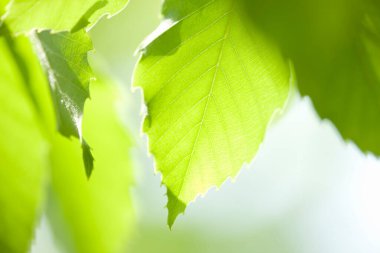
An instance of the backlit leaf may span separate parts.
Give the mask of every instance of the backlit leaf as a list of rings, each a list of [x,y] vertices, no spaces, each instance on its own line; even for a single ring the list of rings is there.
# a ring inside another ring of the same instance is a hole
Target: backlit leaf
[[[0,0],[0,18],[5,12],[5,8],[7,4],[9,1],[7,0]]]
[[[13,0],[10,5],[8,12],[4,18],[14,33],[28,32],[34,29],[42,30],[43,29],[47,29],[55,31],[77,31],[88,26],[92,25],[102,16],[107,14],[112,15],[121,10],[129,0],[79,0],[53,0]]]
[[[149,137],[149,148],[155,159],[157,170],[163,174],[163,183],[167,186],[169,215],[168,222],[171,227],[176,218],[197,195],[204,194],[211,186],[220,186],[227,178],[236,176],[243,164],[251,161],[263,140],[266,129],[275,111],[283,107],[289,92],[289,67],[272,43],[264,38],[249,22],[238,4],[233,0],[200,0],[188,2],[169,0],[164,3],[164,15],[176,23],[144,49],[143,54],[135,72],[134,85],[142,88],[148,111],[144,124],[144,130]]]

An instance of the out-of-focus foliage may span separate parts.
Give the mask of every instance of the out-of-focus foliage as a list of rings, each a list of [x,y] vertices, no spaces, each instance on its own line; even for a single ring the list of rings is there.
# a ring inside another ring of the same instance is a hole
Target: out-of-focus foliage
[[[8,1],[9,0],[0,0],[0,17],[4,14],[6,5],[7,5]]]
[[[76,33],[62,32],[53,34],[48,31],[34,33],[31,37],[38,56],[48,78],[54,107],[58,129],[64,136],[69,137],[73,136],[79,138],[82,143],[83,153],[83,158],[87,175],[89,178],[93,168],[93,158],[89,146],[83,138],[82,129],[82,120],[84,105],[86,100],[89,96],[89,83],[93,75],[87,59],[87,54],[92,48],[90,39],[84,31],[74,32]]]
[[[344,138],[353,140],[363,151],[370,151],[380,156],[380,134],[379,129],[380,117],[380,3],[375,0],[339,0],[335,1],[293,0],[288,1],[276,0],[265,1],[257,0],[246,0],[250,16],[255,24],[261,28],[267,35],[273,37],[283,49],[286,55],[293,60],[297,76],[299,89],[302,94],[310,96],[316,109],[322,118],[328,118],[334,123]]]
[[[94,165],[96,169],[89,182],[86,177],[79,169],[82,165],[80,149],[76,143],[57,135],[54,137],[51,154],[51,187],[48,210],[48,215],[53,225],[54,230],[67,252],[94,253],[105,253],[124,252],[128,235],[132,226],[133,211],[130,192],[132,182],[131,163],[128,156],[131,144],[130,138],[120,121],[119,116],[116,112],[115,102],[122,102],[118,90],[101,82],[92,82],[92,98],[86,105],[84,123],[85,127],[84,132],[91,142],[96,158]]]
[[[167,188],[169,217],[168,222],[171,227],[176,218],[197,195],[205,193],[212,186],[219,186],[229,177],[235,177],[243,164],[251,161],[263,139],[266,128],[275,111],[282,108],[287,98],[289,91],[290,70],[275,46],[261,35],[245,18],[240,8],[231,0],[218,0],[214,1],[199,1],[182,5],[181,1],[169,1],[164,3],[164,12],[167,18],[175,19],[176,23],[145,48],[135,74],[134,85],[142,87],[148,111],[144,124],[144,131],[148,134],[150,152],[154,155],[157,168],[163,175],[163,182]]]
[[[58,239],[68,238],[62,242],[67,252],[123,252],[133,221],[133,211],[130,192],[132,182],[131,163],[129,156],[131,141],[113,103],[124,103],[120,98],[120,92],[110,81],[94,82],[93,96],[86,106],[87,116],[84,121],[86,127],[84,132],[94,144],[94,151],[98,156],[94,166],[99,170],[89,182],[83,169],[80,147],[77,142],[62,137],[56,133],[54,121],[56,111],[53,108],[53,102],[48,92],[48,84],[41,67],[28,39],[24,37],[13,38],[4,26],[0,38],[1,67],[0,71],[1,95],[0,150],[0,174],[4,181],[0,189],[0,252],[26,252],[33,237],[33,231],[43,207],[46,185],[49,186],[48,209],[54,208],[54,214],[49,216],[57,232]],[[68,233],[61,236],[62,231]]]
[[[204,253],[229,253],[237,250],[240,253],[254,252],[277,253],[295,253],[294,248],[287,243],[286,239],[277,234],[275,228],[269,226],[264,229],[258,229],[254,232],[248,232],[234,236],[228,236],[220,234],[216,235],[203,232],[205,231],[187,228],[187,230],[175,231],[166,231],[157,227],[143,226],[138,229],[139,234],[134,237],[130,247],[129,252],[146,253],[150,253],[155,251],[169,253],[191,253],[195,252]]]
[[[46,157],[48,153],[48,147],[45,140],[39,115],[34,103],[30,98],[29,93],[33,82],[44,81],[39,65],[26,38],[14,40],[3,30],[0,40],[0,157],[0,252],[26,252],[33,236],[37,218],[40,214],[43,197],[44,182],[47,165]]]

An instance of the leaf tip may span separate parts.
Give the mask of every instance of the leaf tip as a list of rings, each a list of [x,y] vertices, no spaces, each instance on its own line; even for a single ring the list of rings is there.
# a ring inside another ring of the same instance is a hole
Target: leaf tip
[[[184,214],[186,208],[186,204],[184,203],[175,196],[169,188],[168,187],[167,192],[168,202],[166,208],[167,206],[168,212],[168,217],[167,222],[170,230],[172,230],[174,224],[177,218],[180,214]]]
[[[85,170],[87,178],[90,179],[93,170],[94,164],[94,158],[91,151],[91,147],[89,146],[85,140],[83,140],[82,145],[82,154]]]

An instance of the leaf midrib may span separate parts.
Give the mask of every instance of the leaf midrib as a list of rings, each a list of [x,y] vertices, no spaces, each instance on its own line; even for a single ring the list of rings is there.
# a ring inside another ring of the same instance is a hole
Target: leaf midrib
[[[226,24],[226,28],[224,32],[223,40],[220,49],[217,61],[216,61],[214,74],[210,89],[204,110],[202,116],[196,138],[195,139],[190,156],[188,164],[185,170],[185,173],[180,185],[178,195],[176,196],[180,197],[183,189],[183,186],[187,178],[189,170],[191,166],[193,156],[198,142],[201,131],[202,130],[208,108],[213,91],[216,79],[222,58],[226,40],[230,34],[231,23],[234,6],[234,2],[232,1],[231,7],[229,11],[226,12],[229,16]],[[176,205],[177,206],[178,205],[178,201],[177,200]]]

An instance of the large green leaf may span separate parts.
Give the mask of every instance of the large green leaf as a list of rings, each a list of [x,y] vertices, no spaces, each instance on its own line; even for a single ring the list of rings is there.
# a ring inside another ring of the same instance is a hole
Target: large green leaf
[[[64,242],[68,252],[93,253],[110,253],[125,252],[126,240],[132,225],[133,212],[130,193],[132,181],[132,172],[129,154],[131,146],[131,142],[127,133],[116,112],[115,103],[120,103],[119,91],[99,82],[93,82],[92,87],[92,99],[86,105],[86,113],[84,119],[84,132],[92,143],[96,157],[94,174],[89,182],[80,169],[82,165],[80,151],[76,143],[57,135],[53,139],[51,155],[52,167],[52,177],[51,202],[49,215],[59,239],[66,238]]]
[[[106,14],[112,15],[121,10],[129,0],[110,0],[106,1],[98,0],[53,0],[13,0],[10,5],[7,13],[5,19],[13,32],[17,33],[24,32],[28,32],[34,29],[49,29],[55,31],[65,31],[78,30],[93,24],[102,16]]]
[[[325,0],[320,1],[308,0],[292,0],[288,1],[276,0],[268,1],[246,0],[253,21],[269,35],[276,39],[287,55],[291,57],[294,62],[300,93],[310,96],[319,115],[332,121],[345,139],[353,140],[363,151],[370,151],[380,156],[380,60],[380,2],[375,0],[339,0],[335,1]]]
[[[48,31],[35,33],[31,37],[32,41],[36,49],[37,54],[49,80],[53,102],[56,113],[57,125],[60,132],[67,137],[73,136],[77,137],[81,140],[83,151],[83,155],[87,176],[90,176],[93,168],[93,158],[89,147],[83,138],[82,131],[82,118],[85,101],[89,96],[89,83],[93,75],[87,59],[87,52],[93,48],[89,37],[83,30],[75,33],[64,32],[52,34]]]
[[[200,0],[183,4],[182,1],[171,0],[164,3],[164,15],[177,22],[145,48],[134,77],[134,85],[142,87],[148,111],[144,124],[144,131],[149,135],[149,148],[155,159],[157,170],[163,174],[162,179],[168,190],[169,225],[171,226],[176,218],[197,195],[203,194],[212,186],[219,186],[229,177],[235,177],[244,163],[251,161],[264,137],[265,131],[275,111],[283,107],[288,95],[289,87],[289,67],[272,43],[264,38],[247,20],[239,6],[232,0]]]
[[[43,198],[44,176],[47,165],[45,157],[48,153],[48,146],[41,132],[41,122],[35,106],[29,95],[30,91],[27,87],[32,83],[44,81],[38,62],[34,56],[26,38],[20,38],[16,40],[2,33],[0,40],[0,140],[0,252],[9,253],[27,252],[34,233],[34,227],[40,212],[40,206]]]

